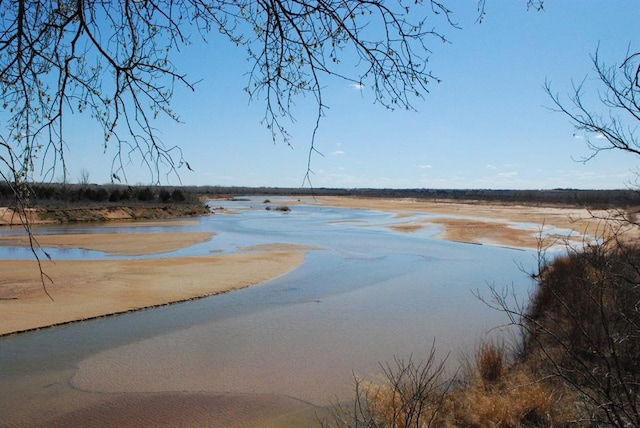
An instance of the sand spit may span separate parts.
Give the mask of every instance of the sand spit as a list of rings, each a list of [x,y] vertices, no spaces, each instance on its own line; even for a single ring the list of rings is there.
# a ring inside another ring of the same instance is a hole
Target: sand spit
[[[47,291],[53,300],[44,293],[42,279],[36,262],[31,260],[0,260],[0,270],[3,274],[0,280],[0,335],[23,331],[178,302],[231,291],[261,283],[288,273],[303,263],[306,252],[290,250],[228,255],[219,255],[199,257],[127,260],[57,261],[42,261],[42,267]]]
[[[169,232],[124,234],[115,233],[69,234],[38,235],[36,231],[33,239],[35,246],[69,249],[79,248],[80,249],[100,251],[121,256],[137,256],[142,255],[168,253],[182,248],[211,240],[214,234],[207,232]],[[29,236],[22,235],[20,236],[0,236],[0,246],[30,246]]]

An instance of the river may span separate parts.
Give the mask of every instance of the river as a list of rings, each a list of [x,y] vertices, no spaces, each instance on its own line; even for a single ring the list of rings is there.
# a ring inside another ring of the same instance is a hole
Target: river
[[[350,397],[354,375],[374,379],[381,374],[380,362],[426,355],[434,342],[439,358],[446,358],[452,370],[461,354],[469,353],[478,340],[507,321],[503,313],[489,309],[476,295],[489,296],[489,287],[510,288],[519,300],[525,300],[533,283],[521,268],[533,267],[536,255],[531,251],[449,242],[434,238],[435,230],[399,234],[388,227],[395,222],[411,220],[382,212],[296,204],[289,213],[264,209],[261,198],[212,204],[239,213],[204,217],[194,224],[177,227],[153,227],[153,231],[215,231],[213,240],[154,258],[237,252],[248,246],[285,242],[316,247],[296,271],[267,283],[234,292],[190,302],[17,335],[0,339],[0,425],[14,426],[135,425],[197,425],[203,420],[217,426],[313,426],[316,413],[330,402]],[[78,226],[40,228],[37,233],[137,232],[137,227]],[[53,259],[102,258],[113,257],[99,252],[51,249]],[[27,250],[0,248],[0,258],[29,258]],[[275,205],[288,201],[270,198]],[[429,214],[412,214],[416,219]]]

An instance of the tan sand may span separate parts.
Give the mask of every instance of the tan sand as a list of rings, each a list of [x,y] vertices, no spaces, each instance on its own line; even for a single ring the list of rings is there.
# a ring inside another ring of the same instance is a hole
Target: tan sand
[[[126,221],[115,220],[106,222],[100,224],[100,227],[106,228],[113,227],[111,228],[133,227],[137,228],[142,227],[177,227],[192,226],[200,224],[199,220],[164,220],[160,221],[154,220],[148,220]]]
[[[44,292],[36,261],[0,261],[0,334],[3,334],[201,297],[260,283],[289,272],[304,261],[304,253],[312,248],[276,245],[249,249],[250,254],[144,260],[42,261],[43,271],[53,282],[46,278],[44,282],[54,301],[50,300]],[[595,217],[608,216],[607,212],[592,212],[575,208],[539,207],[510,204],[471,203],[420,201],[413,199],[395,199],[324,197],[292,203],[310,203],[352,208],[381,210],[395,213],[399,222],[387,225],[399,231],[411,232],[434,227],[442,229],[441,238],[454,241],[528,248],[538,248],[540,232],[534,227],[527,230],[518,227],[520,223],[564,229],[563,234],[554,234],[553,239],[561,239],[572,233],[580,241],[585,234],[596,235],[602,228],[602,222]],[[36,236],[40,245],[62,248],[82,248],[122,255],[150,254],[167,252],[209,240],[213,237],[212,233],[170,233],[51,235]],[[1,237],[0,245],[28,245],[27,237]],[[433,218],[415,220],[410,216],[417,213],[436,214]]]
[[[11,208],[7,207],[0,207],[0,225],[21,225],[23,220],[18,212]],[[25,212],[29,221],[31,222],[35,221],[36,217],[35,210],[33,209],[26,209]]]
[[[173,251],[210,240],[215,234],[208,232],[170,232],[125,234],[119,233],[73,234],[67,235],[60,234],[54,235],[38,235],[36,230],[34,236],[36,246],[60,248],[76,248],[100,251],[123,256],[132,256],[150,254],[159,254]],[[6,236],[0,237],[0,246],[29,246],[29,238],[24,235],[19,236]]]
[[[47,290],[54,300],[49,299],[44,292],[37,264],[28,260],[1,260],[0,299],[0,335],[149,307],[221,293],[261,283],[285,274],[303,263],[305,256],[303,251],[288,250],[243,254],[161,259],[42,262],[43,270],[53,282],[45,279]]]
[[[27,208],[22,211],[7,207],[0,207],[0,226],[22,226],[26,221],[30,225],[57,224],[71,221],[76,222],[104,222],[108,223],[117,222],[132,222],[143,221],[142,226],[145,220],[151,222],[150,219],[174,219],[178,217],[191,217],[195,215],[204,215],[210,211],[200,207],[183,209],[183,207],[151,206],[147,207],[143,206],[119,207],[83,207],[49,210],[41,208]]]
[[[252,247],[244,254],[162,259],[43,262],[44,272],[54,280],[53,284],[47,282],[47,289],[55,300],[50,300],[43,291],[36,261],[0,261],[0,334],[24,330],[195,298],[233,290],[260,283],[287,273],[303,263],[307,247],[276,244]],[[218,394],[174,392],[112,394],[94,393],[71,388],[68,379],[60,383],[55,372],[45,388],[38,385],[39,400],[24,404],[20,395],[13,396],[10,408],[28,407],[28,416],[13,411],[9,414],[16,425],[29,425],[23,422],[33,417],[43,420],[42,426],[100,425],[135,426],[153,424],[168,426],[304,426],[313,418],[314,407],[282,396],[241,394]],[[422,202],[409,199],[384,199],[324,197],[310,202],[341,207],[381,210],[396,213],[396,220],[407,220],[388,226],[406,233],[437,227],[443,230],[441,237],[448,240],[533,248],[537,247],[537,231],[517,229],[518,223],[530,223],[575,231],[577,235],[597,233],[601,225],[587,210],[478,203]],[[175,234],[137,233],[39,237],[41,245],[94,249],[119,254],[135,254],[167,251],[211,239],[212,234]],[[414,213],[428,213],[438,215],[425,221],[411,219]],[[0,216],[7,222],[11,213],[0,210]],[[14,240],[14,245],[26,244]]]
[[[545,230],[562,229],[561,233],[553,233],[543,244],[566,240],[581,242],[585,236],[601,236],[604,230],[604,218],[615,216],[615,212],[601,211],[589,211],[585,209],[474,202],[466,203],[446,201],[422,201],[410,198],[384,198],[318,197],[312,203],[348,208],[367,209],[396,213],[397,220],[407,218],[410,214],[427,213],[436,215],[436,217],[419,221],[401,222],[388,226],[400,232],[413,232],[432,227],[443,228],[440,238],[453,241],[534,249],[540,246],[540,230],[544,226]],[[518,227],[524,223],[533,227],[528,230]]]

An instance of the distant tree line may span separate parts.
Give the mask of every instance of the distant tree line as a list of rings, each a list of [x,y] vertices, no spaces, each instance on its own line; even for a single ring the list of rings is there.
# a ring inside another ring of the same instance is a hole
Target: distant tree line
[[[250,187],[198,186],[200,187],[184,187],[186,192],[215,196],[232,196],[245,195],[266,196],[273,195],[290,196],[294,195],[303,196],[339,196],[393,198],[413,198],[425,200],[481,201],[530,204],[545,204],[579,206],[593,209],[602,208],[624,208],[636,206],[640,206],[640,192],[626,189],[616,190],[590,190],[568,189],[533,190],[503,190],[481,189],[429,189],[425,188],[407,189],[387,189],[365,188],[346,189],[336,188],[304,188]]]
[[[545,205],[578,206],[592,209],[640,207],[640,192],[633,190],[583,190],[573,189],[527,190],[455,189],[386,189],[364,188],[351,189],[335,188],[307,188],[220,186],[142,186],[47,183],[49,184],[31,184],[29,197],[31,205],[90,204],[105,204],[124,205],[140,203],[171,204],[196,204],[201,196],[221,197],[250,196],[330,196],[396,198],[413,198],[423,200],[479,201]],[[15,197],[11,184],[6,182],[0,182],[0,204],[10,207]]]
[[[52,183],[48,184],[31,184],[28,197],[32,206],[41,206],[80,205],[86,204],[91,205],[171,204],[197,203],[197,195],[189,192],[179,187],[109,185],[84,184],[61,184]],[[12,186],[6,182],[0,182],[0,204],[7,206],[12,206],[15,197]]]

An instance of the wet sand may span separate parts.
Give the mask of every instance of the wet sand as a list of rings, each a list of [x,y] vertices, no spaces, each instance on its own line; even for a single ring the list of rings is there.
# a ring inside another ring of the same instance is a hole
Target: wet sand
[[[409,218],[415,214],[429,214],[434,216],[417,220],[400,221],[390,226],[393,230],[409,233],[435,227],[441,230],[437,237],[451,241],[532,249],[567,241],[581,244],[585,236],[593,237],[602,235],[604,228],[603,218],[611,218],[615,213],[602,210],[594,211],[578,208],[568,208],[479,202],[467,203],[444,201],[422,201],[408,198],[398,199],[335,197],[319,197],[312,203],[339,207],[375,210],[395,213],[397,219]],[[540,238],[543,229],[552,233],[541,243]],[[523,223],[529,227],[522,228]]]
[[[163,232],[153,233],[117,234],[107,233],[59,235],[37,235],[37,231],[34,231],[34,246],[48,247],[66,249],[79,249],[99,251],[121,256],[132,256],[167,253],[186,247],[211,240],[214,234],[206,232]],[[8,236],[0,237],[0,246],[21,246],[25,247],[30,245],[28,236],[23,235],[19,236]]]
[[[261,283],[291,271],[303,263],[306,247],[281,246],[275,245],[248,250],[250,254],[216,255],[201,257],[137,260],[64,261],[42,261],[42,268],[47,277],[42,277],[35,261],[0,261],[0,269],[3,273],[0,284],[0,335],[207,296]],[[602,229],[602,221],[597,218],[608,215],[605,211],[595,212],[574,208],[538,207],[510,204],[471,203],[418,201],[413,199],[395,199],[324,197],[300,202],[349,208],[379,210],[394,213],[397,221],[387,227],[407,233],[438,227],[440,238],[453,241],[534,249],[541,245],[540,232],[543,227],[552,231],[546,243],[575,239],[580,243],[585,235],[597,235]],[[63,248],[80,248],[127,256],[164,253],[214,239],[213,233],[161,233],[50,235],[35,236],[41,246]],[[0,237],[0,245],[29,246],[28,237]],[[416,220],[412,215],[426,213],[433,216]],[[44,292],[43,282],[52,299]],[[530,226],[524,230],[520,225],[524,223]]]
[[[0,334],[24,330],[171,303],[229,291],[261,283],[291,271],[302,263],[309,248],[276,244],[249,248],[243,254],[179,258],[132,260],[68,261],[43,261],[44,271],[54,282],[44,279],[53,301],[44,292],[36,261],[0,260]],[[177,391],[135,392],[122,393],[101,391],[95,385],[108,379],[108,375],[96,379],[84,376],[91,372],[85,369],[71,372],[46,374],[47,379],[23,379],[21,388],[38,391],[26,406],[18,395],[7,397],[4,405],[12,423],[32,425],[35,420],[42,420],[42,426],[242,426],[308,426],[319,407],[286,396],[260,393],[211,393],[182,386]],[[525,230],[517,227],[520,223],[561,229],[580,238],[585,234],[597,234],[601,224],[587,210],[476,203],[423,202],[407,199],[384,199],[325,197],[303,202],[350,208],[380,210],[394,213],[396,222],[388,226],[400,232],[409,233],[437,227],[441,238],[461,242],[531,248],[537,248],[539,234],[535,227]],[[135,233],[137,234],[58,235],[37,237],[42,245],[64,248],[87,248],[123,255],[147,254],[174,250],[215,238],[211,233]],[[6,238],[0,245],[26,245],[24,239]],[[29,413],[22,415],[9,410],[27,406]],[[412,215],[431,213],[434,217],[415,219]],[[246,367],[238,367],[237,375],[248,373]],[[186,382],[189,378],[177,370],[176,374]],[[190,365],[175,363],[187,371]],[[158,367],[150,367],[151,378]],[[29,386],[30,382],[48,387]],[[245,382],[253,382],[250,375]]]
[[[85,427],[109,427],[130,428],[149,427],[250,427],[275,428],[309,426],[307,421],[315,419],[316,413],[323,411],[285,396],[267,395],[248,395],[168,392],[155,394],[116,394],[84,408],[80,408],[62,415],[50,421],[48,426],[65,427],[81,425]]]
[[[0,270],[2,274],[0,281],[0,335],[146,308],[218,294],[262,283],[290,272],[303,263],[306,250],[290,246],[285,250],[261,251],[242,254],[195,257],[151,259],[73,261],[41,261],[42,270],[47,277],[41,277],[37,262],[32,260],[0,260]],[[119,240],[120,253],[131,252],[132,248],[127,246],[129,239]],[[162,241],[160,234],[145,237],[145,242],[151,239]],[[187,235],[187,242],[197,243],[200,238]],[[78,238],[70,237],[67,245]],[[114,235],[109,239],[116,241],[118,236]],[[131,247],[137,247],[138,243],[131,243]]]

